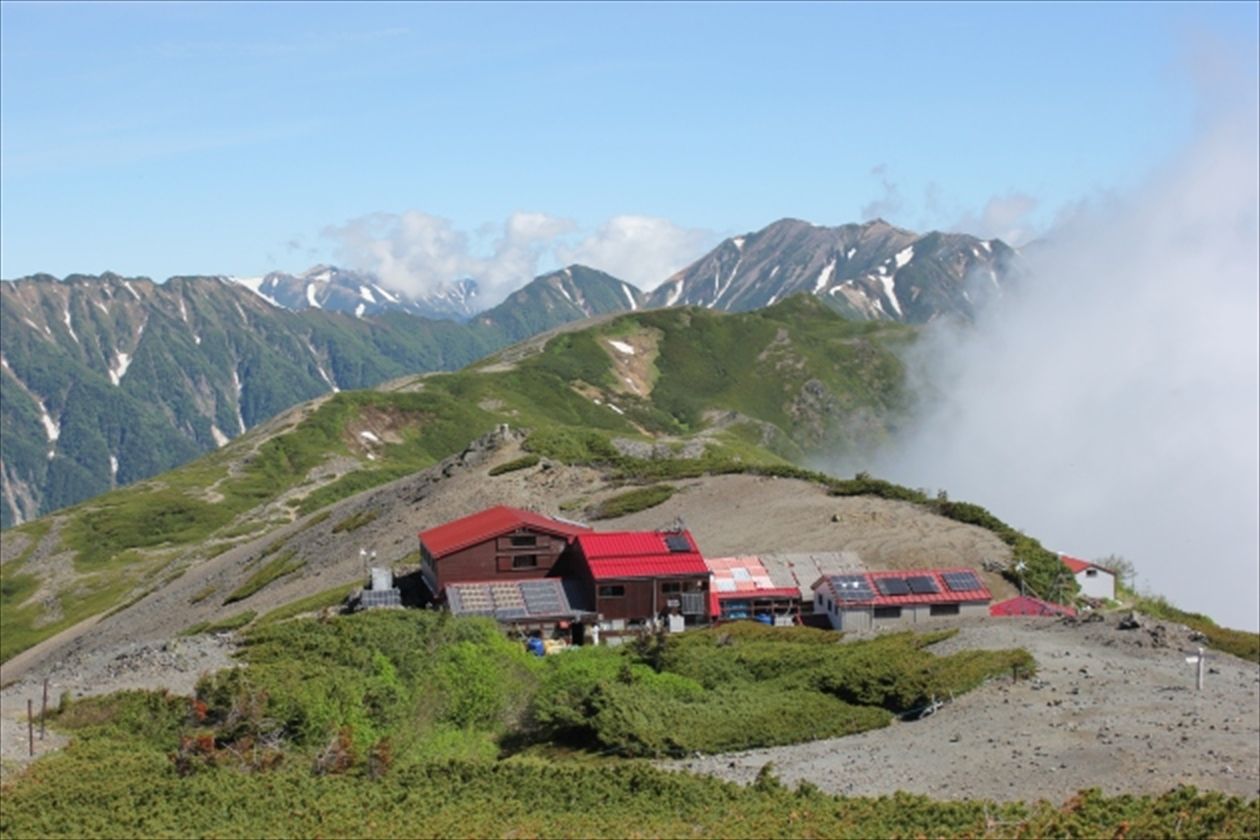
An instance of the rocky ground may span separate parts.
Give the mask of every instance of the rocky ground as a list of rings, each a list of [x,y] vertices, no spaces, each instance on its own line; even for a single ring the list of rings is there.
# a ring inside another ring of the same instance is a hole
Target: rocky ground
[[[1076,622],[1051,619],[979,619],[962,622],[959,635],[932,648],[942,653],[979,648],[1023,647],[1032,653],[1040,667],[1035,679],[994,681],[945,705],[929,717],[843,738],[667,763],[669,767],[748,783],[767,762],[789,786],[805,779],[834,794],[880,796],[900,790],[941,799],[1049,800],[1060,803],[1082,788],[1098,787],[1108,794],[1161,793],[1182,784],[1254,798],[1260,794],[1260,665],[1210,651],[1203,692],[1195,691],[1195,669],[1185,658],[1199,643],[1184,627],[1145,620],[1139,629],[1118,629],[1116,616],[1102,622]]]
[[[48,701],[50,709],[55,709],[64,693],[72,699],[126,690],[165,689],[177,694],[190,694],[201,675],[235,664],[231,656],[235,646],[227,633],[153,642],[123,644],[103,651],[75,654],[33,670],[21,680],[5,686],[0,692],[0,773],[7,775],[30,760],[27,720],[27,700],[31,701],[36,717],[34,728],[35,757],[65,745],[67,738],[51,729],[40,740],[38,716],[42,701],[44,680],[48,680]]]

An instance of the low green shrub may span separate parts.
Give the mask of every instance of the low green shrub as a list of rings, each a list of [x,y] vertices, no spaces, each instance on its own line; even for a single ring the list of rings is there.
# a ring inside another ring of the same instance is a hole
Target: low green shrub
[[[541,459],[539,455],[535,454],[530,454],[491,468],[488,472],[488,475],[493,477],[529,468],[537,465]]]
[[[227,605],[249,597],[276,580],[302,568],[305,561],[297,558],[295,549],[289,549],[271,560],[259,569],[225,599],[223,604]]]
[[[374,521],[379,516],[379,511],[373,510],[361,510],[335,524],[332,529],[332,533],[348,533],[359,529]]]
[[[596,520],[615,518],[646,510],[664,503],[676,492],[676,488],[665,483],[638,488],[604,499],[592,512],[589,518]]]

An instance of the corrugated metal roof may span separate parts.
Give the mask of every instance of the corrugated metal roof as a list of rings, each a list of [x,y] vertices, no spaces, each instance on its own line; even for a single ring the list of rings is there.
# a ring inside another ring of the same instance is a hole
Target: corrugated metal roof
[[[924,604],[953,603],[965,603],[991,600],[992,596],[989,590],[981,584],[980,588],[962,591],[951,591],[941,576],[945,574],[967,572],[975,574],[976,570],[963,567],[957,568],[887,571],[852,571],[843,574],[865,578],[873,597],[854,598],[851,592],[847,597],[837,597],[838,589],[832,584],[833,574],[820,577],[813,585],[813,589],[825,588],[833,598],[844,603],[844,607],[863,606],[910,606]],[[885,595],[880,593],[876,582],[881,579],[898,578],[903,580],[912,577],[929,577],[934,581],[937,591],[933,593],[913,593],[902,595]]]
[[[631,578],[708,575],[708,569],[690,532],[682,531],[690,551],[671,552],[664,538],[674,535],[661,532],[588,532],[577,535],[576,541],[582,555],[595,580],[622,579]]]
[[[419,537],[432,556],[437,559],[468,547],[524,527],[572,540],[578,534],[590,532],[590,528],[567,522],[563,522],[541,514],[506,506],[496,506],[421,532]]]
[[[990,616],[1053,616],[1058,615],[1075,616],[1076,612],[1072,607],[1051,603],[1031,596],[1023,595],[990,605]]]
[[[704,561],[712,575],[715,592],[720,599],[763,597],[802,597],[799,589],[792,586],[777,586],[759,557],[750,555],[718,558],[705,557]]]

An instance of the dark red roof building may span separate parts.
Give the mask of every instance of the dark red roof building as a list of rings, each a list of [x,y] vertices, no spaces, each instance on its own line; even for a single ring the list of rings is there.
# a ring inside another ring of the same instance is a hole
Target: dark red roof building
[[[709,570],[691,534],[683,530],[668,532],[585,532],[577,535],[574,542],[577,562],[575,568],[587,594],[587,608],[600,615],[613,632],[655,619],[673,617],[673,623],[708,623]]]
[[[589,527],[517,508],[498,506],[420,532],[421,574],[431,593],[439,599],[443,597],[445,587],[451,583],[502,579],[515,580],[545,577],[561,573],[560,560],[576,536],[592,532]]]

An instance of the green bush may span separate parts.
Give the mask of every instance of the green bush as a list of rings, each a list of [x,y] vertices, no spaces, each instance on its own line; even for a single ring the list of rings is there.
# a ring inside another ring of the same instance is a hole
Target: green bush
[[[540,456],[536,454],[530,454],[491,468],[488,472],[489,476],[493,477],[524,469],[527,469],[536,465],[541,461]]]
[[[248,578],[245,583],[232,592],[224,601],[224,605],[233,603],[249,597],[276,580],[302,568],[305,561],[298,558],[296,550],[290,549],[275,557]]]
[[[375,510],[361,510],[342,520],[335,524],[332,529],[332,533],[347,533],[355,531],[374,521],[378,517],[379,512]]]
[[[657,484],[652,486],[637,488],[608,498],[599,503],[589,518],[596,520],[615,518],[646,510],[664,503],[676,492],[676,488],[666,484]]]

